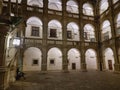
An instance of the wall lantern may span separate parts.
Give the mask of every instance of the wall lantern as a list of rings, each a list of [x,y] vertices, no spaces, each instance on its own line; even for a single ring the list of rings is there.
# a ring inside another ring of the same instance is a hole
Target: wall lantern
[[[13,41],[13,45],[16,46],[20,46],[20,38],[14,38]]]

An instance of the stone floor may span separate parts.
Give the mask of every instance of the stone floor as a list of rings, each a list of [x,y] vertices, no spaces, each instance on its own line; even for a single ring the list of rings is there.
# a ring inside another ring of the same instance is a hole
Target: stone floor
[[[25,75],[26,79],[25,80],[21,79],[21,80],[14,82],[16,83],[11,84],[10,88],[7,90],[120,90],[120,74],[116,74],[112,72],[104,72],[96,71],[80,72],[81,71],[77,72],[73,72],[73,71],[68,73],[56,72],[49,72],[45,74],[38,72],[27,72]]]

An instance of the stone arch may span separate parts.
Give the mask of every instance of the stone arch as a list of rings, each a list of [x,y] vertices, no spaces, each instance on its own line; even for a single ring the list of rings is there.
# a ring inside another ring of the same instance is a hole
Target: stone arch
[[[27,48],[24,52],[23,63],[23,71],[41,71],[42,55],[42,53],[40,49],[36,47],[31,47]]]
[[[27,5],[40,7],[43,7],[43,0],[27,0]]]
[[[71,22],[67,24],[67,39],[70,40],[74,40],[79,41],[80,37],[79,39],[80,36],[79,33],[79,29],[78,25],[74,22]]]
[[[114,62],[115,64],[114,57],[114,53],[112,49],[110,48],[106,48],[104,51],[104,62],[105,70],[114,70]]]
[[[106,40],[110,39],[112,37],[111,28],[111,24],[109,20],[104,20],[106,21],[103,21],[101,29],[102,30],[101,35],[103,41]]]
[[[83,6],[83,14],[93,16],[94,15],[93,8],[92,4],[88,3],[84,3]]]
[[[81,62],[80,53],[78,49],[76,48],[71,48],[68,52],[67,54],[68,58],[67,56],[68,60],[68,70],[80,70],[81,68]]]
[[[53,71],[58,70],[62,70],[62,52],[59,48],[55,47],[53,47],[49,49],[47,55],[47,70],[55,70]]]
[[[86,41],[90,41],[94,42],[96,39],[95,34],[95,30],[93,25],[91,24],[86,24],[84,27],[84,40]]]
[[[101,0],[100,2],[100,6],[99,4],[100,8],[99,6],[100,12],[101,15],[104,11],[108,9],[109,5],[108,0]]]
[[[74,0],[68,0],[66,4],[66,8],[67,12],[74,13],[79,13],[78,7],[78,3]]]
[[[60,39],[61,41],[62,37],[62,27],[61,23],[57,20],[52,19],[54,20],[49,21],[48,26],[48,39],[58,39],[56,40]]]
[[[42,38],[43,36],[43,24],[41,20],[37,17],[35,16],[33,16],[29,18],[26,23],[27,25],[25,35],[25,37],[29,37],[32,38],[30,37],[35,38]]]
[[[62,9],[62,4],[61,0],[49,0],[48,7],[50,9],[57,10],[61,11]]]
[[[120,34],[120,11],[116,16],[115,21],[116,26],[115,24],[116,27],[116,35],[119,36]]]
[[[97,70],[97,55],[95,50],[93,49],[87,49],[87,51],[85,53],[85,57],[87,70]]]

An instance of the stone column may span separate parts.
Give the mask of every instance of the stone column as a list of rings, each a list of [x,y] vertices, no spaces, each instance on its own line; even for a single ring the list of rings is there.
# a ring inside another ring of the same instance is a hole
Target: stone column
[[[62,36],[63,44],[62,48],[64,49],[62,49],[63,55],[63,72],[68,72],[68,66],[67,53],[67,36],[66,23],[66,4],[67,0],[62,0],[62,23],[61,21],[62,25]]]
[[[87,71],[86,68],[85,54],[85,49],[84,36],[84,31],[83,26],[84,28],[83,23],[83,18],[82,20],[83,16],[82,11],[83,13],[82,9],[83,11],[82,6],[83,1],[81,1],[83,0],[79,1],[79,20],[80,24],[79,22],[79,27],[80,31],[79,29],[80,33],[80,38],[81,44],[80,48],[81,56],[81,71]]]
[[[96,7],[94,11],[96,12],[94,12],[95,16],[95,26],[94,24],[95,28],[95,33],[97,43],[98,41],[97,45],[98,43],[97,48],[97,52],[96,50],[97,54],[97,62],[98,60],[97,66],[98,70],[102,71],[103,69],[103,64],[104,58],[102,52],[103,54],[102,49],[101,36],[100,22],[100,16],[99,9],[98,5],[99,7],[99,2],[95,2],[97,3],[93,6]]]
[[[67,52],[67,48],[64,48],[62,49],[63,53],[63,72],[68,72],[68,65]]]
[[[24,43],[25,31],[25,24],[23,22],[19,27],[18,25],[18,30],[20,39],[21,41],[19,48],[19,57],[17,65],[17,67],[20,67],[21,72],[23,69],[23,63],[24,51],[24,47],[25,47],[23,43]]]
[[[112,4],[112,0],[109,1],[111,8],[110,6],[110,11],[111,11],[110,13],[111,17],[110,15],[111,28],[112,38],[115,38],[112,40],[113,46],[113,51],[114,55],[115,65],[114,63],[115,72],[120,72],[120,63],[118,55],[118,50],[117,46],[118,42],[117,44],[116,31],[115,22],[116,24],[115,19],[114,15],[115,17],[116,15],[114,13],[114,7],[112,7],[113,5]]]
[[[7,88],[6,79],[5,75],[6,77],[7,68],[5,66],[5,48],[6,44],[5,46],[6,42],[6,38],[5,35],[0,33],[0,90],[5,90],[5,88]]]
[[[2,0],[0,0],[0,15],[2,12],[3,3]]]
[[[42,72],[46,72],[47,70],[47,41],[48,27],[48,20],[47,22],[48,18],[48,0],[43,0],[43,6],[44,4],[43,9],[43,37],[42,50],[42,67],[41,68]]]

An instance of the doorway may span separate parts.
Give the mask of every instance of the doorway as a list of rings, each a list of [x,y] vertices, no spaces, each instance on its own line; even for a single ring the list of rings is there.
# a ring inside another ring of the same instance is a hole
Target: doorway
[[[109,70],[113,70],[112,64],[112,60],[108,60],[108,64]]]
[[[72,70],[75,70],[76,68],[76,63],[72,63]]]

